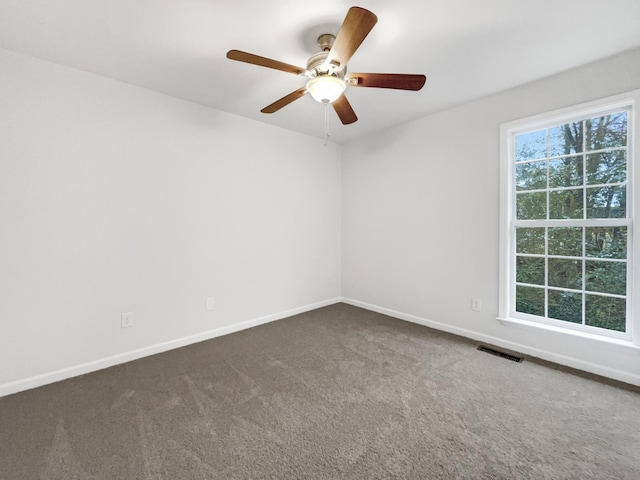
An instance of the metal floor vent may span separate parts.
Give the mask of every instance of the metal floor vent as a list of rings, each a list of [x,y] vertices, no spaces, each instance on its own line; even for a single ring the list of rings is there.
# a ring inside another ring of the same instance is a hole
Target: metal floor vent
[[[519,363],[522,362],[523,358],[503,352],[494,349],[486,346],[481,345],[478,346],[478,350],[503,358]]]

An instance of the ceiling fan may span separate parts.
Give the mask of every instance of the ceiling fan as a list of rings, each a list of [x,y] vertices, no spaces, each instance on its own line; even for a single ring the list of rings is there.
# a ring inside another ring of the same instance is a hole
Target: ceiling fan
[[[273,113],[309,93],[317,101],[324,104],[331,104],[344,125],[356,122],[357,117],[344,93],[347,86],[384,88],[416,91],[422,88],[426,80],[424,75],[388,73],[347,73],[347,63],[377,22],[377,15],[361,7],[351,7],[348,12],[336,36],[326,32],[318,37],[318,45],[322,50],[309,58],[306,69],[296,66],[238,50],[230,50],[226,55],[229,59],[257,65],[307,77],[306,85],[277,100],[260,111],[264,113]]]

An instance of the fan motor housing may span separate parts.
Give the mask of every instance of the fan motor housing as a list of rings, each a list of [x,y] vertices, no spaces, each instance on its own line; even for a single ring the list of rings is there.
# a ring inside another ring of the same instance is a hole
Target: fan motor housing
[[[331,75],[343,79],[346,72],[346,65],[342,66],[337,60],[326,64],[326,59],[328,56],[336,36],[329,34],[323,34],[318,37],[317,42],[322,51],[315,54],[310,57],[307,63],[307,69],[313,76],[326,75]]]

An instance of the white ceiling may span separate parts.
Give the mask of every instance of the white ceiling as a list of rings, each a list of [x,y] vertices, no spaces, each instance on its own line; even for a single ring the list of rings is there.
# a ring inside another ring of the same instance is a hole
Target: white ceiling
[[[308,57],[317,51],[315,41],[320,32],[336,33],[350,5],[359,5],[377,14],[378,22],[348,64],[349,71],[384,73],[425,73],[428,81],[420,93],[370,88],[348,88],[347,95],[359,119],[355,124],[343,126],[331,111],[331,137],[336,142],[345,141],[596,60],[640,46],[640,0],[363,0],[357,1],[315,0],[0,0],[0,47],[90,72],[321,138],[324,124],[323,107],[307,96],[271,115],[261,114],[258,110],[303,85],[304,78],[279,71],[228,60],[224,54],[234,48],[303,67]]]

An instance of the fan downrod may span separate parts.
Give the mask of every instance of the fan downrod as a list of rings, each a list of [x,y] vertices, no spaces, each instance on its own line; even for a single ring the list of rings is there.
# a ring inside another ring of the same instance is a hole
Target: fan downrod
[[[317,43],[321,50],[321,51],[326,52],[330,51],[333,44],[335,40],[335,36],[331,34],[327,33],[323,34],[321,34],[317,39]]]

